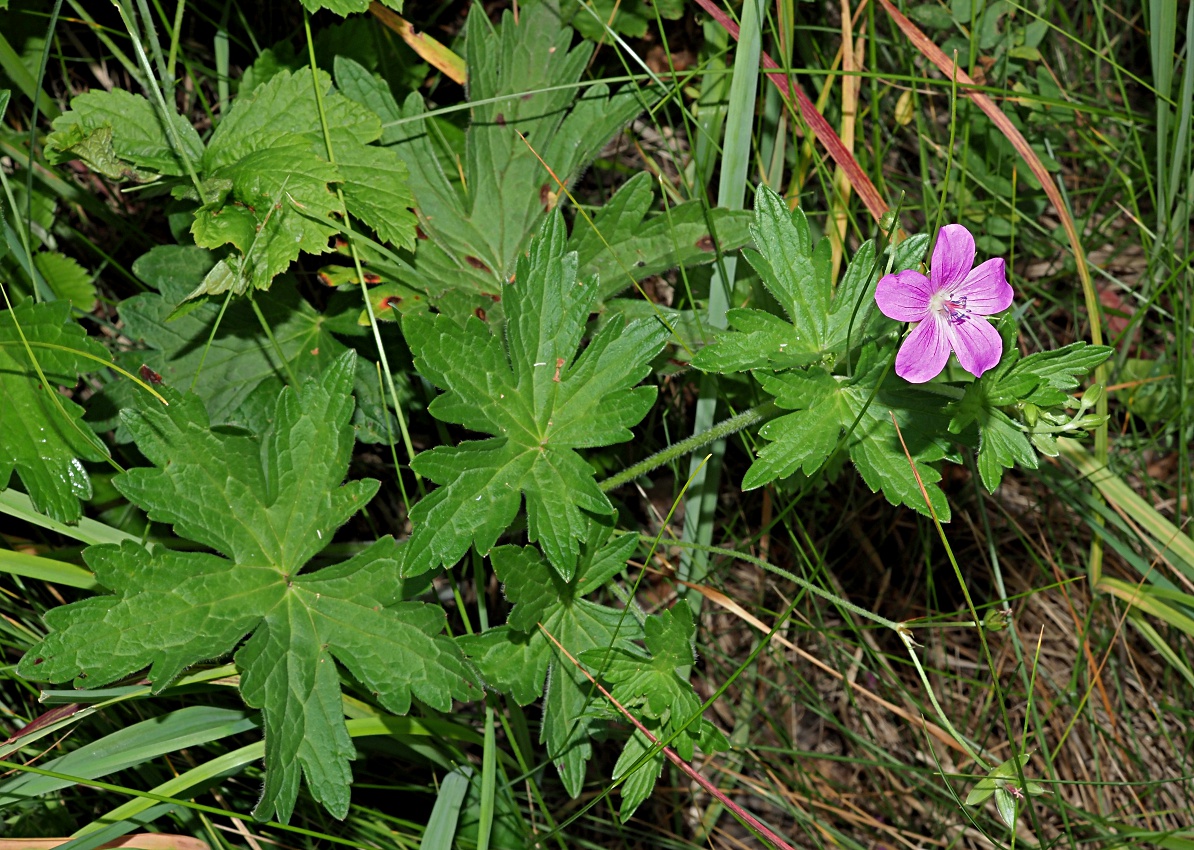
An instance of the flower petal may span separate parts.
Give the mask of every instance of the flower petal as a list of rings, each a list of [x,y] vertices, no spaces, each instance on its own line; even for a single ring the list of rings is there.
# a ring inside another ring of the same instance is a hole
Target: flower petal
[[[929,381],[940,373],[948,360],[950,349],[950,342],[945,327],[947,323],[931,316],[915,326],[900,348],[895,363],[896,374],[912,383],[923,383]]]
[[[1006,278],[1005,263],[1002,258],[993,258],[979,265],[968,274],[963,281],[952,289],[952,293],[955,298],[965,297],[965,310],[980,315],[989,315],[1000,312],[1008,307],[1013,299],[1013,290]]]
[[[897,321],[906,322],[915,322],[924,319],[927,315],[930,297],[932,293],[931,285],[928,278],[917,271],[907,270],[898,273],[885,275],[877,284],[875,298],[877,304],[884,315]]]
[[[957,354],[959,362],[965,370],[978,377],[998,363],[1002,355],[1002,339],[993,325],[984,318],[967,317],[959,321],[946,324],[945,331],[950,345]]]
[[[975,255],[975,242],[969,230],[960,224],[949,224],[940,229],[933,253],[930,275],[934,291],[949,288],[963,280],[973,267]]]

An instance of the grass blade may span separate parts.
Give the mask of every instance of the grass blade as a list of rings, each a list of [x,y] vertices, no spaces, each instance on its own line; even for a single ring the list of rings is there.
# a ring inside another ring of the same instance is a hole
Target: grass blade
[[[726,118],[717,205],[726,209],[741,210],[744,205],[751,149],[757,91],[759,58],[762,51],[763,6],[760,0],[747,0],[743,8],[742,33],[735,58]],[[725,450],[725,439],[719,439],[710,446],[708,458],[695,455],[690,458],[688,496],[682,536],[684,541],[707,545],[711,542],[720,480],[721,460]],[[735,277],[737,257],[723,256],[715,267],[707,305],[706,320],[710,328],[723,329],[727,327],[726,313]],[[719,396],[717,376],[707,372],[702,376],[693,427],[694,435],[707,431],[713,426]],[[678,572],[682,579],[701,581],[707,573],[708,554],[698,549],[685,549]]]
[[[767,73],[768,79],[781,90],[789,104],[794,93],[801,116],[828,152],[836,164],[846,172],[855,191],[877,222],[889,208],[877,189],[837,134],[800,87],[789,82],[779,65],[769,55],[764,53],[762,59],[764,67],[773,73]],[[695,0],[700,6],[726,28],[732,37],[739,38],[739,28],[710,0]]]

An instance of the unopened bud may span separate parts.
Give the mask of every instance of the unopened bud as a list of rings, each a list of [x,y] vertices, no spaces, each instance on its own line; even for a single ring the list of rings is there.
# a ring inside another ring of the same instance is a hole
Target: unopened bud
[[[994,632],[1002,631],[1009,626],[1012,614],[1010,609],[1006,608],[995,608],[989,610],[983,618],[983,626],[986,630]]]

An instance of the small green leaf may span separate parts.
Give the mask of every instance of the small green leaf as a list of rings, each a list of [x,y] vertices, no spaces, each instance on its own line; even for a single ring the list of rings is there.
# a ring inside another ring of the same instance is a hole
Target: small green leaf
[[[86,335],[84,329],[70,319],[71,305],[65,301],[37,304],[26,301],[12,310],[0,311],[0,451],[0,490],[8,487],[14,470],[19,476],[36,510],[61,522],[76,523],[83,514],[78,500],[92,497],[92,484],[81,460],[98,461],[107,458],[107,452],[81,420],[83,412],[79,406],[57,392],[59,384],[74,387],[80,373],[94,371],[100,364],[86,355],[108,362],[107,350]],[[43,373],[53,386],[42,386],[15,325],[19,324]],[[47,349],[43,345],[61,346]]]
[[[641,803],[648,799],[663,769],[665,760],[661,753],[642,761],[655,745],[638,729],[634,727],[613,769],[612,778],[616,781],[621,781],[620,792],[619,820],[624,824],[631,818]],[[662,731],[663,723],[647,718],[641,721],[658,740]]]
[[[865,380],[852,386],[844,394],[850,411],[855,417],[862,411],[862,418],[854,431],[849,449],[851,459],[872,491],[882,491],[891,504],[903,504],[927,516],[930,512],[925,496],[940,522],[949,522],[951,513],[947,499],[937,484],[942,474],[931,464],[946,457],[949,448],[938,435],[944,434],[948,421],[940,399],[910,386],[883,386],[870,404],[865,404],[869,389]],[[892,423],[892,413],[900,429],[898,433]],[[916,465],[915,472],[908,456]],[[871,381],[877,376],[872,372]]]
[[[692,611],[688,604],[682,601],[671,608],[646,619],[644,636],[646,654],[637,648],[591,649],[580,654],[580,660],[612,684],[611,697],[648,726],[657,739],[667,740],[683,759],[691,759],[696,745],[706,736],[707,722],[699,716],[700,702],[687,677],[695,660],[694,644],[695,628]],[[623,786],[620,819],[627,822],[641,802],[648,797],[663,766],[664,754],[656,753],[653,766],[642,766]],[[614,769],[614,778],[619,779],[653,746],[641,732],[635,729]],[[710,741],[725,740],[716,735]]]
[[[637,543],[636,535],[625,535],[608,542],[609,528],[593,521],[587,529],[587,540],[573,578],[566,582],[534,549],[505,546],[492,550],[491,561],[512,606],[507,625],[458,639],[462,647],[476,663],[487,680],[504,691],[509,691],[520,704],[529,704],[547,689],[540,735],[569,793],[576,797],[583,787],[584,766],[593,753],[589,737],[601,726],[591,710],[592,685],[543,633],[548,632],[575,656],[587,650],[626,647],[641,634],[635,617],[583,598],[601,588],[614,575],[623,570]]]
[[[990,402],[988,392],[993,383],[985,377],[967,386],[964,397],[949,408],[953,416],[949,429],[958,434],[972,422],[976,422],[979,428],[978,467],[984,485],[991,493],[999,486],[1004,470],[1019,465],[1031,469],[1038,468],[1038,460],[1027,435],[1015,422]]]
[[[608,42],[609,37],[604,26],[608,23],[615,32],[633,38],[641,38],[646,32],[649,25],[656,21],[656,10],[663,19],[676,20],[683,14],[683,3],[679,0],[592,0],[563,0],[560,5],[562,17],[584,37],[593,41]]]
[[[977,806],[984,802],[992,796],[996,788],[994,782],[983,779],[974,787],[966,797],[965,804],[969,806]]]
[[[331,218],[339,211],[339,203],[328,184],[340,180],[337,169],[314,153],[306,141],[299,139],[249,153],[244,158],[211,172],[214,178],[231,182],[232,191],[217,202],[205,206],[196,213],[192,231],[197,245],[213,249],[231,243],[241,254],[209,276],[190,296],[221,294],[228,289],[239,295],[254,289],[264,289],[303,252],[323,253],[338,228]],[[229,277],[223,268],[233,270]]]
[[[678,669],[688,670],[695,661],[693,644],[695,629],[691,608],[682,601],[672,608],[646,619],[644,640],[646,652],[623,650],[607,652],[604,648],[589,650],[579,656],[581,661],[601,671],[602,679],[615,684],[610,694],[626,708],[641,707],[649,717],[687,721],[700,705],[688,682],[678,676]]]
[[[809,351],[800,336],[789,322],[763,310],[737,307],[726,312],[730,331],[719,334],[715,344],[705,346],[696,353],[692,362],[695,367],[707,371],[730,373],[764,368],[785,369],[806,365],[820,359],[821,353]]]
[[[41,252],[34,255],[34,264],[57,298],[67,301],[80,310],[89,311],[94,306],[97,294],[92,275],[72,258],[58,252]]]
[[[1012,759],[1006,760],[990,770],[987,776],[980,780],[966,797],[965,804],[969,806],[976,806],[981,804],[992,796],[998,790],[1006,787],[1008,783],[1018,783],[1019,772],[1027,765],[1032,755],[1032,751],[1025,751]],[[1038,783],[1029,783],[1033,786],[1040,787]]]
[[[1089,345],[1083,342],[1076,342],[1051,351],[1038,352],[1017,361],[1000,382],[993,394],[1005,396],[1010,394],[1017,402],[1028,402],[1044,407],[1059,405],[1066,401],[1068,393],[1079,386],[1080,378],[1092,371],[1114,352],[1110,347]],[[1034,389],[1026,394],[1021,387],[1022,383],[1030,380],[1035,384]]]
[[[446,392],[428,408],[437,418],[492,436],[488,439],[435,448],[416,457],[413,468],[441,486],[412,508],[413,529],[406,566],[409,575],[459,561],[471,543],[484,554],[513,520],[524,497],[529,534],[564,578],[571,577],[587,525],[586,514],[611,515],[615,508],[595,484],[593,470],[575,450],[626,441],[655,398],[654,387],[634,387],[650,370],[650,361],[662,347],[667,331],[653,321],[636,321],[624,327],[609,323],[578,353],[588,315],[597,293],[596,281],[577,281],[575,253],[565,253],[565,224],[558,213],[551,216],[517,268],[516,283],[503,287],[506,312],[505,342],[474,317],[461,326],[447,315],[407,314],[402,324],[419,372]]]
[[[415,220],[407,209],[411,202],[403,163],[389,150],[369,145],[382,135],[381,121],[374,112],[332,89],[328,74],[318,71],[316,84],[322,88],[322,113],[309,74],[278,69],[248,95],[240,97],[216,129],[203,156],[203,206],[197,211],[192,229],[197,244],[212,249],[231,244],[237,251],[215,265],[191,297],[264,289],[302,253],[324,253],[330,237],[340,230],[345,211],[372,226],[382,239],[410,249],[414,243]],[[342,208],[332,186],[343,184],[346,210]]]
[[[321,10],[327,10],[342,17],[367,11],[371,0],[301,0],[303,7],[309,12],[314,13]]]
[[[776,374],[756,373],[767,392],[773,395],[778,406],[799,410],[765,425],[760,434],[774,442],[763,448],[744,479],[743,486],[757,487],[795,472],[799,468],[811,475],[821,467],[838,442],[843,429],[853,428],[846,441],[847,451],[856,468],[873,491],[882,491],[891,504],[903,504],[928,516],[922,483],[934,511],[943,522],[950,518],[948,502],[936,483],[942,476],[931,464],[947,456],[947,445],[934,435],[943,434],[947,422],[942,399],[913,387],[885,384],[875,393],[875,383],[883,376],[885,364],[873,360],[852,379],[831,375],[821,367]],[[909,454],[916,465],[919,481],[908,460]],[[901,431],[893,427],[893,413]]]
[[[1014,828],[1017,814],[1017,803],[1015,797],[1007,788],[999,787],[995,789],[994,795],[997,809],[1000,817],[1008,827],[1010,829]]]
[[[761,184],[756,192],[755,217],[751,230],[759,252],[746,251],[742,253],[759,274],[764,284],[783,309],[795,330],[795,337],[805,352],[821,352],[826,340],[826,326],[832,292],[828,277],[820,274],[814,263],[813,248],[803,210],[789,211],[786,203],[771,189]]]
[[[213,432],[200,399],[167,389],[169,408],[154,401],[125,414],[126,424],[153,467],[131,469],[113,480],[118,489],[156,521],[172,524],[177,534],[224,555],[145,548],[136,542],[88,547],[84,556],[100,584],[114,592],[57,608],[45,615],[51,632],[25,655],[17,669],[29,679],[101,686],[147,667],[155,693],[169,685],[187,665],[228,654],[249,634],[235,656],[245,703],[262,711],[265,740],[266,782],[255,816],[289,820],[303,775],[313,795],[337,818],[347,815],[353,748],[344,723],[337,661],[395,714],[406,714],[414,696],[438,711],[479,694],[479,685],[452,641],[441,634],[447,623],[440,607],[402,600],[401,549],[387,536],[348,561],[304,574],[303,567],[331,541],[334,532],[377,493],[377,481],[343,482],[353,443],[351,427],[353,355],[349,352],[299,393],[288,387],[277,398],[272,431],[260,437]]]
[[[907,15],[918,23],[930,28],[939,30],[952,29],[954,25],[954,19],[949,9],[935,2],[930,2],[910,8]]]
[[[745,475],[741,485],[743,490],[751,490],[771,481],[788,477],[800,469],[807,475],[813,475],[828,458],[836,445],[841,429],[840,414],[835,399],[806,410],[784,416],[767,423],[760,431],[760,435],[772,442],[760,450],[757,458]]]
[[[991,411],[980,425],[980,443],[978,457],[980,476],[985,487],[992,493],[999,486],[1004,468],[1009,469],[1018,464],[1027,469],[1036,469],[1039,463],[1027,437],[1006,415],[999,411]]]
[[[409,208],[415,203],[407,185],[408,171],[405,162],[391,149],[368,145],[344,145],[337,153],[336,166],[341,176],[345,201],[350,213],[372,228],[383,241],[411,250],[415,247],[416,218]]]

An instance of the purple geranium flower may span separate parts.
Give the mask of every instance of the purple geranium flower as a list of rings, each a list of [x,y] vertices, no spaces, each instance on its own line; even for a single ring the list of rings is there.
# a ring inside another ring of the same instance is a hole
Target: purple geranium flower
[[[911,269],[887,275],[878,282],[875,299],[883,314],[898,321],[916,323],[899,350],[895,363],[895,373],[913,383],[924,383],[938,375],[946,365],[951,349],[955,352],[962,367],[978,377],[996,365],[1002,356],[1002,340],[997,330],[983,317],[1005,310],[1012,301],[1013,291],[1006,279],[1004,259],[995,257],[974,268],[975,244],[972,234],[962,225],[950,224],[941,229],[934,249],[929,277]]]

